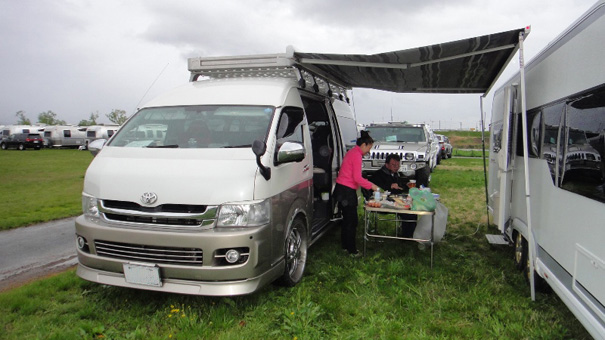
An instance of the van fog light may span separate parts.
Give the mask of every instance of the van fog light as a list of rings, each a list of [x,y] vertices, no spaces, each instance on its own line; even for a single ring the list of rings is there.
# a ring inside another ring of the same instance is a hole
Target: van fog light
[[[225,257],[226,261],[231,264],[237,262],[240,258],[240,254],[237,250],[233,249],[231,249],[226,252]]]
[[[80,236],[77,236],[76,241],[78,249],[85,252],[89,252],[87,241],[84,237]]]
[[[416,170],[417,168],[417,164],[411,164],[410,168],[413,170]]]

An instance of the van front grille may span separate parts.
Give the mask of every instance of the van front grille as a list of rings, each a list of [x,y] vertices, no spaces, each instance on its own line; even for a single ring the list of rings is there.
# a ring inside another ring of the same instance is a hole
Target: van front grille
[[[134,202],[111,200],[100,200],[99,210],[105,219],[112,222],[142,226],[153,226],[169,228],[184,228],[188,230],[192,228],[210,227],[214,225],[217,210],[217,206],[195,205],[171,204],[165,204],[152,207],[146,207]]]
[[[108,241],[96,240],[95,245],[96,252],[98,256],[106,257],[130,261],[146,262],[162,264],[184,265],[193,266],[202,266],[203,262],[203,253],[202,249],[196,248],[187,248],[165,247],[152,246],[132,244],[112,242]]]

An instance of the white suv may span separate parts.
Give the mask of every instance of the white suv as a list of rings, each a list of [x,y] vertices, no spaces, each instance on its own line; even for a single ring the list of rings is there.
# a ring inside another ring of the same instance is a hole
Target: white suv
[[[369,173],[380,169],[384,164],[386,157],[390,154],[395,153],[399,155],[401,159],[400,175],[405,178],[411,179],[415,179],[419,185],[429,186],[431,172],[437,162],[437,155],[438,147],[434,141],[433,133],[427,125],[423,124],[410,124],[391,122],[389,123],[371,124],[365,127],[375,142],[373,147],[369,154],[364,157],[363,162],[362,169],[364,173]]]

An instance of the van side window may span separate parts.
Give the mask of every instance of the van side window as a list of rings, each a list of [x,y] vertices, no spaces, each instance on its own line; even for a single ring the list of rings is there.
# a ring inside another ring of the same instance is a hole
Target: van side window
[[[541,149],[542,141],[542,131],[541,127],[542,113],[539,109],[538,111],[528,113],[528,120],[530,124],[528,124],[530,130],[529,133],[529,153],[530,157],[539,158]]]
[[[69,130],[63,130],[63,136],[66,137],[71,137],[71,131]]]
[[[296,142],[303,143],[303,131],[302,127],[304,120],[304,114],[302,108],[289,107],[285,107],[282,111],[279,121],[277,131],[278,145],[288,141],[291,142]]]
[[[566,105],[566,113],[565,143],[561,143],[564,150],[562,166],[564,169],[562,173],[561,188],[601,202],[605,202],[605,160],[605,86],[601,88],[581,95],[576,99],[568,101]]]

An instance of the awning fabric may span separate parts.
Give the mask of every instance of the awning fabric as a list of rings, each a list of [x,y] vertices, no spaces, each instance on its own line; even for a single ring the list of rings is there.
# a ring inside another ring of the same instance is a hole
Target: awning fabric
[[[519,48],[519,33],[530,33],[524,28],[515,30],[422,47],[370,55],[305,53],[293,51],[293,57],[301,66],[317,73],[329,74],[330,78],[349,88],[369,88],[401,93],[487,93]]]

